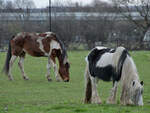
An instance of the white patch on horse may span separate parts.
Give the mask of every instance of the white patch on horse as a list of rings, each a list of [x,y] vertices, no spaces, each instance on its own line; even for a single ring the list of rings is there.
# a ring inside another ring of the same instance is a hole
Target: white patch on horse
[[[57,41],[53,40],[50,42],[50,45],[51,49],[60,49],[61,47],[59,43]]]
[[[39,35],[41,33],[36,33],[36,35]]]
[[[55,49],[60,49],[61,48],[59,43],[57,41],[53,40],[50,42],[50,48],[49,55],[51,55],[52,50]],[[61,52],[62,52],[62,51],[61,50]]]
[[[53,32],[44,32],[48,35],[45,36],[47,37],[51,36]]]
[[[113,65],[114,64],[113,61],[113,53],[107,53],[103,54],[96,64],[96,67],[104,67],[109,65]]]
[[[85,60],[88,64],[88,57],[85,57]]]
[[[44,56],[48,56],[48,53],[45,52],[44,47],[42,41],[44,38],[45,37],[39,37],[39,39],[37,39],[37,41],[39,44],[39,49],[46,55]]]
[[[108,47],[99,46],[95,47],[95,48],[99,50],[104,49],[106,49]]]

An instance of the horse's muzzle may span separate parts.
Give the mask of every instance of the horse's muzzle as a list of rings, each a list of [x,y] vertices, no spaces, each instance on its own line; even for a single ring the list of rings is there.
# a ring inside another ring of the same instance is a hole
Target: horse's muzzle
[[[69,79],[65,79],[64,82],[69,82]]]

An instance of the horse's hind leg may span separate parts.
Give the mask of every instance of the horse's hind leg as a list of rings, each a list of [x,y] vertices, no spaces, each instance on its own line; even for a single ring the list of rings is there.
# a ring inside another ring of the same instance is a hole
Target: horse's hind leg
[[[116,102],[115,103],[116,98],[117,88],[117,84],[118,84],[116,80],[113,84],[113,88],[111,90],[110,95],[107,101],[107,103],[111,104],[115,104]]]
[[[11,73],[12,67],[17,57],[18,56],[13,55],[12,56],[9,63],[9,67],[8,76],[9,80],[13,80],[12,74]]]
[[[102,103],[100,98],[98,94],[97,87],[97,82],[98,82],[97,78],[90,76],[92,87],[92,100],[91,98],[92,103],[99,104],[101,104]]]
[[[25,80],[29,80],[29,79],[26,75],[24,71],[24,56],[20,56],[20,58],[18,64],[19,67],[21,71],[23,79]]]
[[[85,96],[84,103],[91,103],[92,92],[92,88],[91,81],[88,69],[88,66],[86,66],[85,73],[84,78],[85,76]]]

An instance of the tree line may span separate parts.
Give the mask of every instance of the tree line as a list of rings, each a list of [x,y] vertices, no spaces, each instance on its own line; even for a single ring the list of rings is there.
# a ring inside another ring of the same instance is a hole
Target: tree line
[[[57,33],[60,38],[65,42],[66,47],[74,49],[78,49],[79,47],[89,49],[93,48],[96,45],[102,45],[115,47],[121,45],[126,47],[130,49],[145,49],[149,48],[143,40],[146,33],[149,29],[150,24],[149,17],[149,0],[141,0],[141,3],[136,3],[131,0],[113,0],[109,3],[98,0],[93,0],[91,4],[84,6],[78,3],[73,3],[69,1],[64,4],[59,0],[53,3],[52,7],[52,11],[53,15],[51,28],[53,32]],[[4,46],[12,36],[19,32],[44,32],[49,31],[49,18],[48,7],[41,9],[40,13],[48,12],[47,13],[46,21],[39,21],[41,22],[31,21],[30,19],[32,15],[31,14],[36,7],[32,0],[20,0],[8,1],[4,2],[4,0],[0,0],[0,18],[4,18],[5,15],[2,15],[2,13],[7,12],[14,14],[15,13],[17,21],[7,21],[7,19],[4,21],[0,21],[0,46]],[[79,20],[74,13],[68,17],[66,12],[70,12],[83,13],[85,17]],[[140,18],[135,20],[132,14],[133,12],[137,12]],[[56,14],[59,12],[64,13],[64,18],[60,19],[60,15]],[[118,15],[122,15],[123,19],[118,19],[114,14]],[[110,17],[111,13],[112,15],[111,20]],[[23,15],[18,16],[21,13]],[[89,14],[94,14],[92,15],[89,16]],[[95,14],[101,14],[99,15],[94,15]],[[17,14],[18,11],[18,15]]]

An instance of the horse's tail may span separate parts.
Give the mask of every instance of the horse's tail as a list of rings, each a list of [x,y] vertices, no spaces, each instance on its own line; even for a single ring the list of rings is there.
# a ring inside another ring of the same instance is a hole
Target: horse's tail
[[[92,88],[91,81],[90,77],[88,63],[85,70],[85,96],[84,103],[91,103],[92,92]]]
[[[7,75],[8,75],[9,69],[9,63],[12,55],[11,52],[11,43],[9,41],[9,44],[6,58],[4,67],[3,68],[2,72],[6,74]]]

